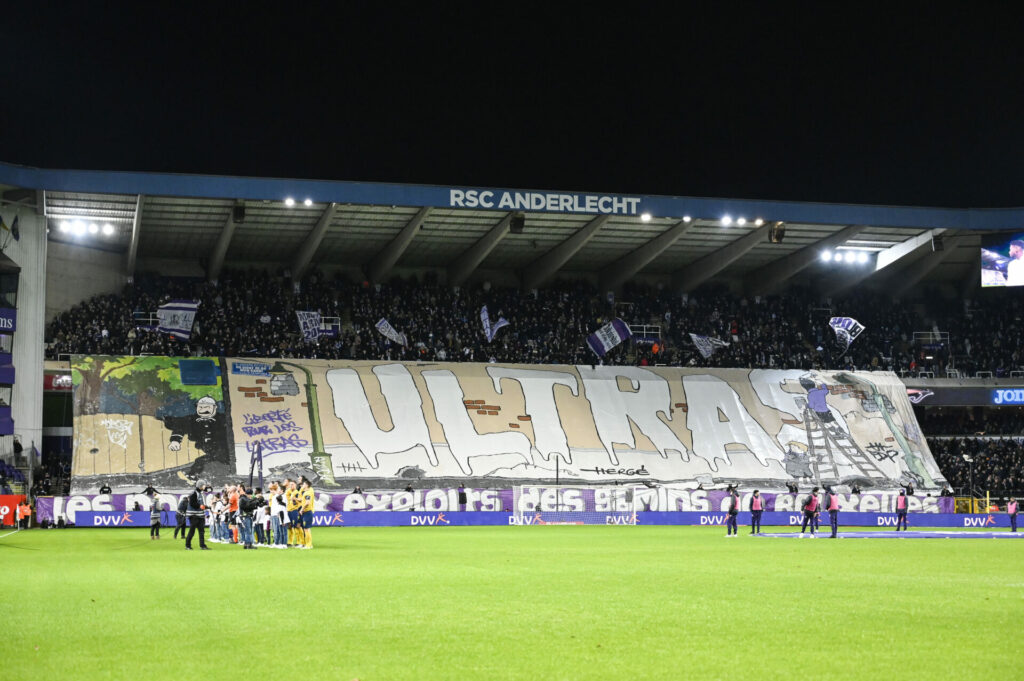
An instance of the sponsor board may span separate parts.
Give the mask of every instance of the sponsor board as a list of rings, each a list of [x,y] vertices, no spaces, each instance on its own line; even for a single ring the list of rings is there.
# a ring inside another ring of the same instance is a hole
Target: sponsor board
[[[404,512],[366,513],[316,512],[313,518],[313,527],[444,527],[467,526],[578,525],[586,524],[633,525],[633,514],[606,514],[603,518],[581,513],[562,512],[546,520],[539,514],[519,516],[504,512],[468,512],[434,513]],[[944,527],[989,529],[1009,527],[1009,517],[1003,514],[934,514],[912,513],[908,515],[909,527]],[[76,527],[95,528],[149,528],[150,516],[147,512],[82,511],[77,514]],[[676,512],[638,512],[634,521],[639,525],[724,526],[727,515],[722,513]],[[839,513],[839,527],[895,527],[896,514],[856,513]],[[764,512],[762,526],[801,526],[803,514],[775,512]],[[174,526],[174,513],[164,512],[161,516],[161,523],[166,526]],[[738,517],[739,526],[750,526],[750,512],[741,512]],[[828,515],[824,512],[819,532],[828,530]]]

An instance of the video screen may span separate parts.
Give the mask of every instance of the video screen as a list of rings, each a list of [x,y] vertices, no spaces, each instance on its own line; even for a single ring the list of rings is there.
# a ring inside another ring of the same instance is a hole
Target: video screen
[[[984,236],[982,241],[981,256],[981,287],[999,287],[1024,286],[1024,232],[1017,233],[1004,233]]]

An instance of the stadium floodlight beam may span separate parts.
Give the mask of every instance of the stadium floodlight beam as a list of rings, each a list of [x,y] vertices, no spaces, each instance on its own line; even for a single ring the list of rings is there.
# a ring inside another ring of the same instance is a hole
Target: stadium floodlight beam
[[[94,235],[98,233],[99,231],[99,226],[95,223],[90,223],[88,227],[88,229],[89,233]]]
[[[868,261],[868,255],[866,252],[862,251],[857,254],[857,260],[858,264],[866,264]]]
[[[285,205],[288,207],[293,207],[295,203],[295,199],[291,197],[287,197],[284,201]]]
[[[722,225],[727,227],[731,225],[732,223],[732,218],[729,214],[725,215],[721,218],[721,223]]]
[[[304,201],[304,205],[307,207],[311,207],[313,204],[313,202],[311,198],[306,198]]]
[[[764,221],[762,218],[756,218],[754,224],[759,227],[763,225]]]
[[[60,222],[59,227],[60,232],[65,233],[69,232],[71,229],[71,223],[65,220]]]
[[[833,258],[832,252],[828,250],[821,251],[821,259],[825,262],[831,262]]]
[[[847,251],[844,256],[845,262],[852,264],[856,260],[856,256],[855,252],[851,251]]]
[[[645,212],[641,214],[640,218],[642,222],[650,222],[652,218],[651,214],[649,212]]]
[[[80,220],[75,220],[72,224],[72,229],[73,233],[77,236],[83,236],[86,232],[86,226],[84,222]]]
[[[684,223],[688,223],[692,220],[691,216],[687,215],[682,217],[682,219]]]
[[[744,217],[741,217],[737,218],[736,222],[738,226],[744,226],[746,223],[746,218]]]
[[[107,223],[103,225],[102,231],[105,236],[110,236],[114,234],[114,229],[113,224]]]

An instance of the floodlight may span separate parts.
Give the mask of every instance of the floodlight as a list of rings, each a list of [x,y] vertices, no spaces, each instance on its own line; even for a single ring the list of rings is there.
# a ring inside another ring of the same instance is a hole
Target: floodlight
[[[309,207],[313,205],[313,202],[311,198],[306,198],[304,201],[304,206]]]
[[[738,226],[744,226],[746,223],[746,219],[743,217],[739,217],[736,221]]]
[[[684,223],[688,223],[692,220],[691,216],[687,216],[689,215],[683,217],[683,221]]]
[[[856,256],[855,252],[851,251],[847,251],[844,256],[845,263],[852,263],[856,260]]]
[[[729,226],[732,224],[732,220],[731,216],[727,215],[726,215],[721,218],[721,224],[724,226]]]
[[[857,260],[858,264],[866,264],[868,261],[868,254],[862,251],[857,254]]]
[[[651,214],[647,212],[643,213],[642,213],[640,217],[642,222],[650,222],[652,218]]]
[[[71,227],[71,223],[65,220],[60,222],[59,229],[62,233],[66,233],[70,231]]]
[[[763,225],[764,221],[762,218],[758,218],[756,219],[755,220],[755,225],[759,227]]]
[[[86,231],[86,226],[84,222],[80,220],[75,220],[72,224],[73,233],[78,236],[84,235]]]
[[[831,262],[833,258],[832,252],[828,250],[821,251],[821,259],[825,262]]]
[[[287,207],[291,207],[294,206],[295,202],[294,198],[290,197],[287,197],[284,202]]]
[[[95,223],[90,223],[88,227],[88,230],[90,234],[97,234],[99,231],[99,226]]]
[[[103,225],[102,231],[105,236],[110,236],[114,234],[114,229],[113,224],[107,223]]]

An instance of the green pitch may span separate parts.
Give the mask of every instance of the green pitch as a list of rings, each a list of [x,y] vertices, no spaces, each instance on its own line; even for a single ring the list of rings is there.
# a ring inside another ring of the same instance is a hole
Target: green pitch
[[[0,538],[0,563],[9,623],[0,634],[3,679],[241,679],[272,678],[389,680],[720,679],[1020,679],[1024,655],[1024,542],[1000,540],[803,540],[725,539],[721,528],[639,527],[432,528],[314,529],[315,551],[243,550],[213,543],[213,551],[185,551],[165,529],[161,541],[149,541],[146,530],[34,530]]]

